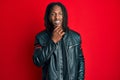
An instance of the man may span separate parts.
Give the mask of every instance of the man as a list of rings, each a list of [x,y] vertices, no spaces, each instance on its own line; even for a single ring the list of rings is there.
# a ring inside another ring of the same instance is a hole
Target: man
[[[38,66],[42,66],[42,80],[84,80],[84,58],[82,53],[81,44],[81,38],[78,33],[68,28],[67,23],[68,21],[66,9],[62,3],[57,2],[55,3],[51,3],[47,6],[46,10],[45,17],[44,16],[46,30],[45,30],[41,32],[36,35],[35,44],[35,49],[34,53],[33,58],[34,63]]]

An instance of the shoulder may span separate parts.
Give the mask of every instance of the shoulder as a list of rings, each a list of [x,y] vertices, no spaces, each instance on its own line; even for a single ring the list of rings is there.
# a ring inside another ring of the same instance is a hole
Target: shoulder
[[[47,31],[45,30],[42,31],[36,34],[36,37],[39,39],[44,39],[48,37],[49,37]]]
[[[70,29],[69,32],[70,36],[72,37],[74,41],[80,42],[81,40],[81,35],[77,32],[73,30]]]
[[[42,45],[47,42],[48,39],[49,41],[49,36],[46,30],[44,30],[36,34],[35,39],[36,37],[36,39],[39,43],[40,44]]]

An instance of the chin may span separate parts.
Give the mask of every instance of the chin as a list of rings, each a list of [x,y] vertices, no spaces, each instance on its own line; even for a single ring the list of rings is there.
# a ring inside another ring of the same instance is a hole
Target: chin
[[[62,25],[54,25],[54,28],[58,27],[62,27]]]

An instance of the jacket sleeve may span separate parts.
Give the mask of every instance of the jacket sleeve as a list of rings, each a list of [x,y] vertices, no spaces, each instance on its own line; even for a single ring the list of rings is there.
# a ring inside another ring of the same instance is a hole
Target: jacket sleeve
[[[36,66],[41,66],[49,59],[56,47],[56,45],[51,39],[47,42],[46,46],[41,46],[37,37],[36,37],[34,46],[35,46],[33,57],[33,60],[34,64],[38,65]]]
[[[79,61],[78,65],[79,63],[78,68],[78,80],[84,80],[85,69],[85,65],[84,58],[81,46],[81,40],[80,43],[78,51],[79,53],[78,52],[79,56],[79,58],[78,58],[79,60],[78,63]]]

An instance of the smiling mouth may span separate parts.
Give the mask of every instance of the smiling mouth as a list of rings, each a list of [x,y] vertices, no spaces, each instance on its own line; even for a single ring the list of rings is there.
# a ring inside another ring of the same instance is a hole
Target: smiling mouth
[[[55,26],[56,25],[59,25],[60,24],[60,20],[58,20],[54,21]]]

